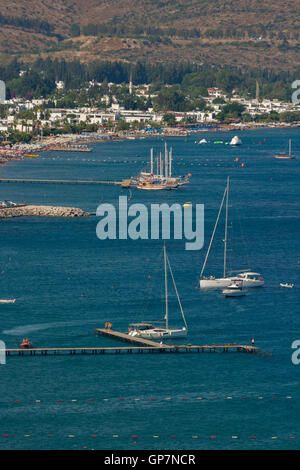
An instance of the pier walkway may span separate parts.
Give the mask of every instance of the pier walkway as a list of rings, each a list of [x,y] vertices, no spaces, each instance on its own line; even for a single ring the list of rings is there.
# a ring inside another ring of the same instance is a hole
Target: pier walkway
[[[204,352],[213,353],[232,352],[255,353],[259,352],[258,348],[254,346],[240,344],[204,345],[162,345],[158,344],[155,346],[140,346],[106,347],[85,347],[47,348],[11,348],[5,349],[6,356],[45,356],[68,355],[93,355],[116,354],[128,354],[137,353],[141,354],[146,353],[199,353]],[[0,350],[1,353],[4,349]]]
[[[165,344],[160,343],[146,339],[134,337],[125,333],[120,332],[109,329],[100,329],[96,328],[94,334],[105,336],[130,343],[130,346],[98,347],[61,347],[55,348],[51,347],[47,348],[9,348],[5,349],[6,356],[39,356],[72,355],[101,355],[108,354],[157,353],[178,353],[231,352],[259,353],[259,349],[253,345],[246,345],[237,343],[202,345],[191,345],[187,344],[183,345]],[[4,350],[0,348],[0,353]]]
[[[0,178],[0,183],[43,183],[66,184],[97,184],[126,185],[127,181],[128,180],[121,181],[117,181],[95,180],[58,180],[50,179],[52,180],[46,179],[35,179],[15,178]]]

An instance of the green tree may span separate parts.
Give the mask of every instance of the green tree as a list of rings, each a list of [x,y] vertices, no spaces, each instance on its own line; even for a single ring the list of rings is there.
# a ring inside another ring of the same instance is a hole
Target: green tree
[[[118,121],[117,126],[117,130],[120,131],[125,131],[129,130],[130,126],[125,120],[122,119]]]
[[[167,87],[163,89],[159,92],[157,96],[154,100],[154,106],[157,110],[170,111],[185,111],[187,108],[187,102],[185,97],[183,93],[176,87]]]
[[[76,37],[80,36],[81,32],[80,30],[80,26],[77,24],[72,24],[70,27],[70,33],[71,37]]]
[[[174,114],[170,113],[168,113],[163,116],[163,122],[169,125],[173,125],[177,122],[176,121]]]

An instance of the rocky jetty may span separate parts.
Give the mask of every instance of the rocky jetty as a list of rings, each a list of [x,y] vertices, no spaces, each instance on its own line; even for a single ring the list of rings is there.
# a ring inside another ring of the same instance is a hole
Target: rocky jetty
[[[28,216],[35,217],[83,217],[91,215],[78,208],[72,207],[53,206],[35,205],[23,205],[21,206],[4,208],[0,208],[0,218],[7,218]]]

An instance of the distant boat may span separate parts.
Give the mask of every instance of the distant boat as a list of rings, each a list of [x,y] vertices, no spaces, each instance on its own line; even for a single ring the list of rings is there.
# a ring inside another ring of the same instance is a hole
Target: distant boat
[[[135,186],[137,189],[146,190],[168,190],[177,189],[178,187],[188,183],[190,178],[191,174],[187,174],[185,177],[181,176],[172,177],[172,147],[168,153],[168,151],[166,142],[165,145],[165,155],[164,160],[161,153],[157,155],[156,162],[156,174],[154,171],[153,148],[151,148],[150,157],[150,173],[143,171],[139,174],[137,178],[131,178],[131,186]]]
[[[16,299],[0,299],[0,304],[11,304],[15,303]]]
[[[226,297],[233,297],[242,296],[246,295],[247,291],[244,287],[243,285],[243,281],[233,281],[229,286],[222,290],[222,294]]]
[[[241,139],[237,136],[235,136],[231,139],[230,144],[230,145],[235,146],[241,145],[242,143]]]
[[[294,284],[284,283],[280,283],[280,287],[287,288],[293,288],[294,286]]]
[[[177,338],[186,337],[188,328],[177,289],[171,266],[166,252],[166,248],[164,244],[164,261],[165,283],[165,327],[155,327],[152,323],[130,324],[134,327],[130,332],[129,330],[129,335],[149,339],[159,339],[175,337]],[[183,321],[185,326],[180,329],[169,328],[169,312],[168,289],[168,277],[167,279],[168,267],[170,272],[172,280],[175,290]]]
[[[204,138],[202,139],[197,143],[200,144],[207,144],[207,140]]]
[[[296,156],[291,154],[291,139],[289,139],[289,152],[290,153],[286,154],[283,152],[277,155],[275,155],[275,158],[278,159],[286,160],[289,159],[295,159],[296,157]]]

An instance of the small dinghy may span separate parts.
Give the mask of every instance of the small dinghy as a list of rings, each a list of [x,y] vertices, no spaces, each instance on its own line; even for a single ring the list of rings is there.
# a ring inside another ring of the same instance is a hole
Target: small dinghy
[[[32,348],[32,344],[29,340],[28,338],[24,338],[22,341],[21,345],[20,343],[20,348]]]
[[[247,290],[245,289],[243,285],[243,281],[236,281],[232,283],[229,286],[222,290],[222,294],[226,297],[235,297],[242,296],[246,295]]]
[[[16,299],[0,299],[0,304],[11,304],[15,303]]]
[[[293,288],[294,286],[294,284],[284,283],[280,283],[280,287],[287,288]]]

